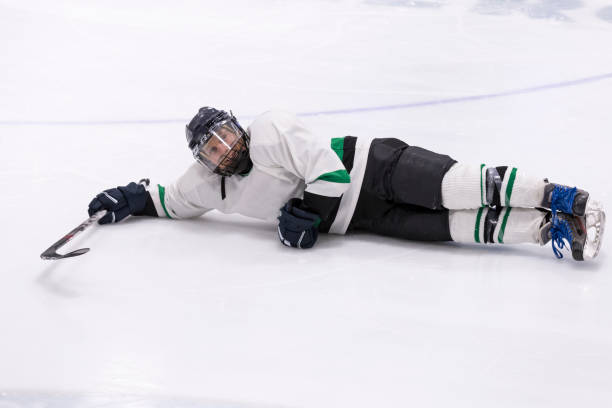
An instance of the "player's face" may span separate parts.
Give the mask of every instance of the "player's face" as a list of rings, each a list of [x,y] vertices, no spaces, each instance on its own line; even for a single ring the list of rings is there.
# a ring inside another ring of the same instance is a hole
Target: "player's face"
[[[227,154],[238,139],[239,136],[224,128],[220,128],[216,133],[209,141],[205,147],[203,152],[210,161],[214,163],[221,163],[222,160]]]
[[[231,121],[228,121],[210,130],[211,136],[204,146],[201,146],[199,150],[199,157],[212,164],[216,167],[221,165],[223,161],[228,155],[241,137],[241,134]]]

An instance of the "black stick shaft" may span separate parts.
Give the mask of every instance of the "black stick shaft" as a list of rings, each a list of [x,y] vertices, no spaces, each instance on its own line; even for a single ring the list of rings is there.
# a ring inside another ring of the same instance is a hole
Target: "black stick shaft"
[[[51,246],[41,254],[41,259],[52,260],[81,255],[89,251],[89,248],[85,248],[79,249],[64,255],[58,254],[57,250],[63,246],[71,240],[77,235],[82,232],[97,221],[106,214],[106,211],[101,211],[94,214]]]

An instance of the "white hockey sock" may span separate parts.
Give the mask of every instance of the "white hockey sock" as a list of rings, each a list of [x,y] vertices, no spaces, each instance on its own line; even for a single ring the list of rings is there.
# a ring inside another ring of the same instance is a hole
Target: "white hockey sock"
[[[448,209],[463,209],[478,208],[486,205],[486,174],[485,176],[486,168],[484,164],[475,166],[461,163],[455,163],[447,172],[444,177],[442,183],[442,198],[443,206]]]
[[[536,209],[503,207],[498,211],[489,207],[482,207],[477,210],[449,210],[449,219],[450,233],[453,241],[467,243],[475,242],[480,243],[538,243],[539,229],[546,214]]]
[[[455,163],[444,176],[442,183],[442,196],[443,206],[448,209],[463,209],[478,208],[488,204],[486,190],[486,174],[488,166],[484,164],[474,165]],[[505,171],[501,180],[501,185],[498,192],[501,207],[536,207],[540,205],[543,199],[545,183],[544,179],[531,176],[520,171],[515,167],[504,167]]]
[[[515,178],[512,188],[508,191],[508,172],[512,172],[509,166],[502,187],[502,192],[507,192],[501,195],[501,205],[507,207],[536,207],[541,206],[544,196],[544,191],[546,183],[544,178],[538,178],[512,168],[515,172]],[[509,197],[509,201],[505,200]]]

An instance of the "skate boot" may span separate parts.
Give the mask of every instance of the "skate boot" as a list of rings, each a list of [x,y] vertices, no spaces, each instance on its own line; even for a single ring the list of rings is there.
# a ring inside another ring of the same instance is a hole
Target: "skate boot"
[[[589,193],[583,190],[553,183],[547,183],[545,186],[544,197],[542,203],[542,207],[549,209],[554,213],[558,211],[568,214],[579,216],[584,216],[589,196]]]
[[[545,245],[548,241],[552,241],[553,252],[557,258],[564,258],[560,250],[566,247],[566,243],[570,246],[573,259],[579,261],[587,260],[595,258],[598,254],[601,247],[605,225],[605,213],[600,203],[596,201],[589,201],[585,211],[585,215],[579,216],[562,213],[552,213],[548,214],[540,228],[539,235],[539,241],[541,245]]]

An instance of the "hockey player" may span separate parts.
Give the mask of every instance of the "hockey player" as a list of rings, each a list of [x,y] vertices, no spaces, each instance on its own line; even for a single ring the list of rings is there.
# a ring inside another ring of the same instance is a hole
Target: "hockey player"
[[[89,215],[104,209],[109,212],[99,220],[100,224],[118,222],[130,215],[160,216],[172,219],[198,217],[213,209],[226,213],[237,213],[264,220],[278,222],[278,237],[284,245],[297,248],[310,248],[315,244],[319,232],[342,234],[357,230],[414,240],[472,242],[487,244],[533,243],[543,245],[551,241],[555,256],[562,258],[561,249],[568,244],[575,260],[593,259],[600,249],[605,223],[604,209],[583,190],[550,183],[545,179],[531,176],[513,167],[462,164],[445,155],[438,154],[393,138],[371,139],[350,136],[335,138],[326,142],[315,137],[295,115],[273,110],[257,117],[245,132],[233,115],[213,108],[203,107],[186,127],[187,144],[196,161],[181,177],[167,187],[157,184],[150,188],[134,183],[106,190],[95,197],[89,205]]]

